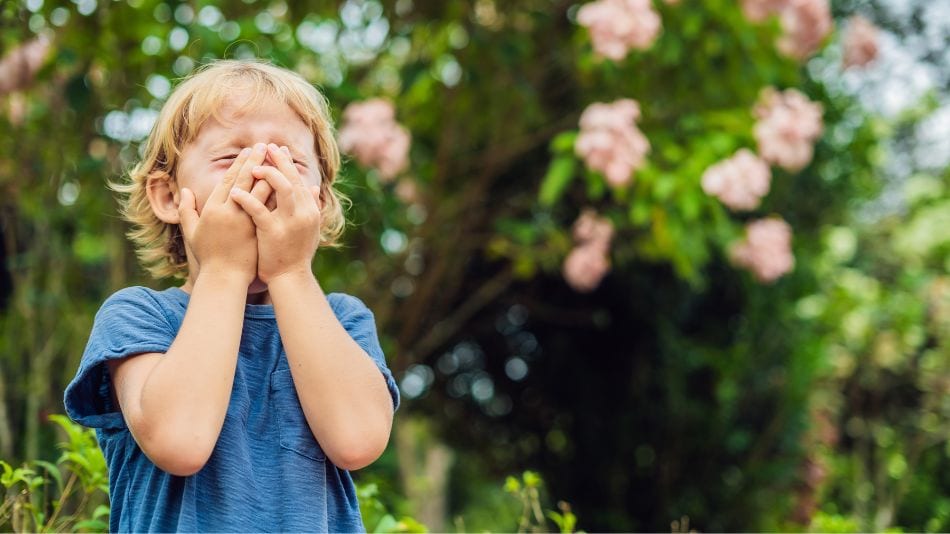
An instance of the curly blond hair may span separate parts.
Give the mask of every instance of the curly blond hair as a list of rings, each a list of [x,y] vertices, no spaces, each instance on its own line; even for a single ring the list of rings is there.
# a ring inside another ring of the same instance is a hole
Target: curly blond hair
[[[262,102],[282,102],[290,106],[310,129],[314,136],[321,177],[320,192],[322,219],[320,233],[320,246],[336,246],[345,224],[342,206],[348,199],[333,187],[340,165],[340,154],[335,139],[327,102],[324,96],[300,75],[261,60],[218,60],[200,67],[177,86],[163,106],[145,144],[143,159],[129,171],[127,182],[109,184],[119,195],[121,215],[133,226],[127,234],[135,245],[137,256],[147,271],[156,278],[187,278],[188,266],[180,225],[162,222],[154,213],[148,199],[147,190],[150,179],[175,180],[176,168],[184,146],[195,139],[204,123],[210,118],[220,119],[219,112],[236,88],[250,89],[250,99],[242,105],[242,109],[249,109]]]

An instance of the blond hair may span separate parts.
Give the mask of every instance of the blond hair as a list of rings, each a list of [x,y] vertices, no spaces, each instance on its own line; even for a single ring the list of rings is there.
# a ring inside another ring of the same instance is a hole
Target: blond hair
[[[317,89],[298,74],[260,60],[218,60],[200,67],[177,86],[163,107],[145,145],[144,157],[130,172],[126,183],[110,184],[120,195],[121,215],[133,226],[127,234],[135,245],[137,255],[146,270],[156,278],[174,277],[185,278],[189,272],[180,225],[162,222],[154,213],[148,199],[147,190],[150,179],[175,180],[177,166],[184,146],[195,139],[204,123],[210,118],[220,119],[218,113],[236,88],[250,89],[250,98],[241,106],[241,112],[263,102],[282,102],[290,106],[313,133],[321,178],[320,191],[322,206],[321,211],[320,246],[335,246],[345,224],[341,202],[349,200],[333,187],[340,164],[340,154],[335,140],[327,102]]]

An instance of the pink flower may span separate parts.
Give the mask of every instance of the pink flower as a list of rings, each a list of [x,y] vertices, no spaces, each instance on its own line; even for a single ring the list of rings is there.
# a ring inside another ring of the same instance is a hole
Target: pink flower
[[[743,0],[741,5],[744,16],[749,20],[756,23],[764,21],[770,16],[781,12],[785,5],[789,3],[789,0]]]
[[[825,37],[831,32],[833,25],[828,0],[742,0],[742,11],[747,19],[755,23],[762,22],[772,15],[779,15],[783,33],[776,43],[779,51],[788,56],[801,60],[805,59],[817,51]]]
[[[708,194],[716,197],[732,210],[749,210],[757,208],[760,203],[760,199],[769,192],[771,177],[771,172],[767,163],[758,157],[750,150],[743,148],[736,152],[734,156],[709,167],[702,176],[702,188]]]
[[[595,289],[609,270],[610,266],[609,258],[600,250],[588,245],[581,245],[574,248],[566,258],[563,265],[563,275],[568,284],[578,292],[589,292]]]
[[[36,73],[42,65],[51,47],[50,41],[45,35],[41,35],[11,50],[0,59],[0,95],[24,89],[30,85]]]
[[[587,166],[593,170],[602,172],[610,185],[615,187],[627,185],[631,180],[633,171],[643,166],[645,154],[650,150],[649,142],[635,124],[640,115],[639,105],[633,99],[621,99],[610,104],[594,103],[587,107],[580,118],[580,133],[575,143],[575,153],[584,158]]]
[[[581,245],[591,245],[602,249],[605,253],[609,249],[609,245],[614,233],[614,228],[612,223],[608,218],[600,216],[592,209],[586,208],[581,213],[573,225],[573,235],[575,242]]]
[[[656,38],[661,28],[660,16],[654,11],[651,0],[599,0],[585,5],[577,11],[577,22],[589,29],[594,50],[599,55],[616,61],[624,58],[630,49],[648,49]]]
[[[391,181],[409,165],[408,157],[411,139],[408,131],[395,121],[395,110],[390,102],[378,98],[348,105],[343,115],[344,123],[339,132],[340,149],[353,155],[362,166],[376,168],[384,181]]]
[[[851,17],[845,34],[843,38],[844,62],[845,68],[865,66],[876,58],[878,54],[878,37],[879,31],[876,26],[863,16],[857,15]]]
[[[790,0],[780,13],[780,17],[783,34],[777,42],[778,49],[784,54],[802,61],[813,54],[819,49],[824,38],[831,33],[833,26],[828,0]]]
[[[597,287],[610,268],[609,249],[614,230],[613,225],[608,218],[600,216],[592,209],[587,208],[582,211],[573,226],[573,235],[576,245],[566,258],[563,265],[563,273],[566,280],[571,287],[580,292],[589,292]]]
[[[813,154],[813,144],[823,131],[822,115],[823,111],[821,104],[809,101],[801,92],[791,88],[781,93],[770,87],[763,90],[753,112],[759,120],[754,127],[754,134],[758,144],[758,151],[762,158],[771,163],[776,164],[792,172],[798,171],[811,161]]]
[[[746,225],[746,236],[744,240],[733,245],[730,251],[731,260],[737,265],[748,269],[761,282],[770,283],[792,270],[795,262],[791,249],[791,243],[792,233],[791,228],[782,218],[767,218],[753,221]]]

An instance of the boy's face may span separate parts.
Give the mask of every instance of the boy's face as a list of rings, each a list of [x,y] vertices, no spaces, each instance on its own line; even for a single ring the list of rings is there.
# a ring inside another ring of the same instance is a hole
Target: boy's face
[[[197,137],[183,148],[175,177],[179,190],[185,186],[195,192],[197,209],[199,214],[216,184],[220,182],[238,154],[244,147],[253,147],[258,143],[271,143],[288,147],[301,177],[310,185],[320,185],[320,177],[314,137],[311,131],[295,112],[285,103],[269,103],[239,115],[235,103],[243,101],[239,92],[220,110],[221,122],[212,117],[203,125]],[[263,165],[275,166],[268,155]],[[273,195],[267,205],[274,209]]]
[[[237,104],[246,100],[241,92],[237,92],[220,111],[221,122],[212,117],[203,126],[194,140],[184,146],[174,178],[178,189],[187,188],[194,192],[199,216],[214,187],[222,180],[238,154],[244,147],[253,147],[259,143],[272,143],[288,148],[301,176],[308,185],[320,185],[320,174],[313,133],[287,103],[269,103],[252,110],[247,110],[242,114],[237,113]],[[266,286],[256,278],[249,289],[249,293],[254,294],[266,291]],[[267,200],[267,206],[272,210],[276,207],[274,194]],[[263,164],[276,167],[268,155]]]

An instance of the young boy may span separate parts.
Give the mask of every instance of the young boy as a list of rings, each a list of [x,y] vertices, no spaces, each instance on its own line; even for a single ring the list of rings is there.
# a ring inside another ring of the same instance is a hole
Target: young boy
[[[400,394],[380,348],[372,313],[356,297],[334,293],[325,296],[310,267],[318,246],[333,245],[344,227],[339,195],[332,188],[340,162],[325,100],[309,83],[294,73],[257,61],[220,61],[207,66],[179,85],[166,103],[147,142],[145,155],[124,186],[123,214],[133,225],[130,235],[145,266],[155,277],[183,277],[183,286],[158,291],[136,286],[117,291],[100,308],[77,374],[65,391],[65,406],[72,420],[94,428],[110,468],[111,531],[365,531],[349,470],[364,468],[380,456],[387,444]]]

